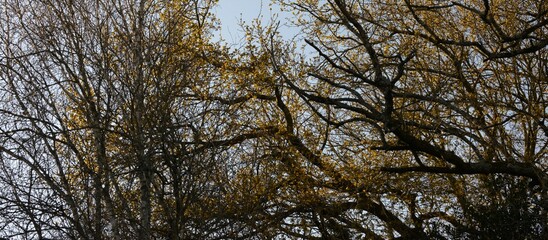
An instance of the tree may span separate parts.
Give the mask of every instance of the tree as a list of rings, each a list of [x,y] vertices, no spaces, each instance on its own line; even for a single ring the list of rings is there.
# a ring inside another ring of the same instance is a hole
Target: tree
[[[89,2],[57,0],[5,0],[0,13],[0,224],[0,234],[17,238],[172,239],[465,239],[543,238],[547,233],[547,100],[547,4],[542,1],[416,1],[306,0],[277,2],[295,12],[295,22],[304,30],[304,42],[313,55],[300,54],[296,44],[282,40],[276,24],[265,25],[258,20],[245,27],[248,35],[239,50],[211,41],[217,24],[211,12],[216,0],[133,1],[101,0]]]
[[[257,215],[275,222],[273,231],[295,237],[347,238],[351,236],[364,236],[368,238],[484,238],[541,237],[546,235],[547,179],[546,168],[547,128],[546,124],[547,58],[547,5],[542,1],[523,1],[519,3],[496,1],[280,1],[300,16],[296,21],[305,30],[307,46],[319,55],[304,66],[294,52],[272,34],[261,34],[262,42],[257,43],[270,58],[271,72],[279,80],[271,85],[271,96],[276,95],[278,116],[283,123],[277,134],[288,145],[269,157],[287,165],[288,169],[266,170],[258,175],[264,178],[282,173],[292,179],[294,186],[273,186],[271,191],[278,193],[285,189],[287,194],[267,202]],[[261,185],[271,185],[263,179]],[[299,104],[309,107],[304,111]]]
[[[211,206],[204,203],[221,194],[215,185],[222,181],[223,159],[218,159],[224,145],[222,139],[230,135],[218,135],[227,124],[222,118],[223,107],[205,98],[200,91],[217,85],[218,73],[206,59],[214,51],[222,53],[220,47],[210,42],[210,32],[214,27],[210,10],[215,1],[139,1],[135,4],[122,1],[84,1],[6,1],[2,13],[3,42],[1,60],[3,92],[2,99],[2,164],[2,210],[3,234],[26,238],[140,238],[205,238],[224,234],[213,212],[205,213]]]

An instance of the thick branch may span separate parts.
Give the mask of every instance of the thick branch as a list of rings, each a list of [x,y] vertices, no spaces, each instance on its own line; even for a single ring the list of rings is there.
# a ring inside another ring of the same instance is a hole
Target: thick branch
[[[385,167],[381,168],[382,171],[394,173],[422,172],[431,173],[467,174],[494,174],[498,173],[527,177],[532,179],[535,185],[540,185],[545,188],[548,181],[548,177],[546,173],[541,170],[537,169],[533,166],[528,164],[510,163],[469,163],[454,167],[435,167],[421,166],[399,167]]]

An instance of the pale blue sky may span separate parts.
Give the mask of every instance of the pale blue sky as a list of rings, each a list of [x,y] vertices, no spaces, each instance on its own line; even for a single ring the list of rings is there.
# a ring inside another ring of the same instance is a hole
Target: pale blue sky
[[[242,20],[249,23],[255,18],[261,15],[263,9],[268,9],[269,0],[220,0],[216,9],[216,16],[220,19],[222,26],[221,34],[226,41],[233,43],[237,42],[242,36],[242,32],[238,24]],[[261,1],[262,3],[262,10],[261,7]]]
[[[292,16],[288,13],[282,13],[278,6],[272,6],[272,11],[269,5],[272,0],[219,0],[218,6],[214,10],[215,14],[220,20],[222,25],[221,34],[224,39],[230,44],[234,44],[238,45],[243,37],[244,36],[240,26],[238,24],[241,20],[248,24],[255,18],[262,17],[263,24],[268,24],[270,19],[276,14],[278,14],[277,20],[281,22],[280,32],[286,37],[289,38],[298,32],[296,28],[291,28],[286,26],[288,21],[286,19]]]

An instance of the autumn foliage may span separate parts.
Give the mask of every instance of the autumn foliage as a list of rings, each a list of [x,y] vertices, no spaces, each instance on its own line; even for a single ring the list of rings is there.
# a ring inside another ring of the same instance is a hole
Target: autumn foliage
[[[284,0],[272,1],[294,15],[290,21],[302,31],[290,41],[280,33],[277,21],[266,23],[258,20],[243,27],[246,36],[238,47],[230,46],[215,36],[222,25],[212,14],[217,0],[146,0],[134,1],[4,0],[0,11],[0,237],[19,239],[475,239],[540,239],[548,237],[548,3],[540,0],[506,1],[492,0],[446,1]]]

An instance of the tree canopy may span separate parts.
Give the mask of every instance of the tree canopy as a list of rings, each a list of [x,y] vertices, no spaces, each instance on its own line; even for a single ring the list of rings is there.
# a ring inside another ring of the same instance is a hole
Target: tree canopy
[[[303,32],[288,41],[275,20],[267,24],[258,20],[243,27],[246,35],[239,47],[231,47],[215,36],[222,25],[213,14],[217,0],[147,0],[131,1],[5,0],[0,8],[0,227],[0,237],[19,239],[480,239],[540,239],[548,237],[548,2],[538,0],[509,2],[496,0],[441,1],[419,0],[387,1],[367,0],[273,0],[293,15],[291,21]]]

